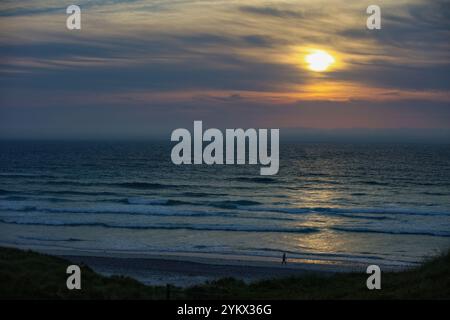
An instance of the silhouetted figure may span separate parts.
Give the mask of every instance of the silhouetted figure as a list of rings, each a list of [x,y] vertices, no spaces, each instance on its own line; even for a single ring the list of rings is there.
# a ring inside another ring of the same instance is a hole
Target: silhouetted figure
[[[287,262],[286,253],[283,253],[282,260],[282,264],[286,264]]]

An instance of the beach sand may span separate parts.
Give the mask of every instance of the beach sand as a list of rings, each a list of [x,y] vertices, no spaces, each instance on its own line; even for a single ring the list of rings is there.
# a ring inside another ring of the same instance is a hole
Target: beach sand
[[[200,258],[201,262],[197,262],[198,258],[184,259],[163,256],[145,257],[111,257],[86,255],[84,256],[63,255],[62,257],[77,264],[84,264],[89,266],[98,273],[106,275],[126,275],[146,284],[157,285],[163,285],[168,284],[185,287],[209,281],[227,277],[231,277],[248,281],[267,279],[297,275],[301,275],[307,272],[314,272],[310,266],[305,265],[303,268],[296,263],[288,265],[280,266],[269,263],[265,265],[257,265],[238,260],[234,261],[216,259]],[[332,272],[317,269],[316,272],[327,273]]]
[[[231,277],[248,282],[258,280],[280,278],[291,276],[300,276],[313,273],[326,276],[339,272],[349,272],[366,273],[367,263],[347,263],[340,261],[335,262],[304,259],[289,259],[289,254],[287,264],[282,264],[280,259],[265,257],[213,254],[215,253],[167,252],[162,253],[144,252],[85,250],[63,249],[54,247],[26,246],[16,245],[12,247],[26,250],[30,249],[37,252],[61,257],[77,264],[83,264],[88,266],[98,273],[108,276],[114,275],[131,277],[147,285],[165,285],[169,284],[182,287],[186,287],[222,278]],[[384,266],[380,265],[384,271],[400,271],[408,268],[402,267]],[[7,247],[12,245],[3,245]]]
[[[319,273],[323,275],[330,275],[336,272],[365,272],[366,265],[347,265],[340,263],[327,263],[310,260],[290,260],[288,255],[288,264],[282,265],[281,260],[258,257],[239,256],[233,255],[227,256],[216,254],[188,253],[183,252],[177,253],[173,252],[161,253],[110,251],[84,251],[37,247],[31,248],[27,247],[21,249],[31,249],[35,251],[64,258],[76,264],[83,264],[88,266],[98,273],[109,276],[114,275],[128,276],[148,285],[164,285],[169,284],[182,287],[190,286],[222,278],[231,277],[249,282],[250,281],[278,278],[290,276],[299,276],[312,273]]]

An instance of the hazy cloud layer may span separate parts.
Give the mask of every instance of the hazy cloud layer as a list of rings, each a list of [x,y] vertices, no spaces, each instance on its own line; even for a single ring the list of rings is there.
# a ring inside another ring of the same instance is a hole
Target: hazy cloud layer
[[[448,1],[426,1],[422,0],[386,1],[382,3],[382,30],[372,31],[366,29],[366,3],[345,1],[221,1],[203,0],[153,1],[133,0],[79,1],[82,11],[82,31],[68,31],[65,26],[65,5],[56,0],[2,1],[0,5],[0,132],[3,136],[56,135],[66,130],[75,136],[83,132],[102,132],[106,135],[146,135],[161,134],[195,119],[209,121],[213,124],[286,128],[304,127],[321,129],[370,128],[450,128],[449,90],[450,76],[450,22],[450,5]],[[336,58],[336,65],[328,72],[318,74],[306,69],[304,56],[312,49],[327,50]]]

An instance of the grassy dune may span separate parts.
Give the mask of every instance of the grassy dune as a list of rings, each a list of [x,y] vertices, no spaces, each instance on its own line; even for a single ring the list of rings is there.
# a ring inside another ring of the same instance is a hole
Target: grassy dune
[[[63,259],[34,252],[8,248],[0,248],[0,299],[7,299],[324,299],[450,299],[450,253],[426,262],[416,269],[402,272],[390,272],[382,273],[382,289],[369,291],[366,287],[367,275],[351,273],[337,274],[332,276],[310,275],[281,279],[261,281],[248,284],[236,279],[223,279],[184,289],[171,287],[146,286],[128,277],[105,277],[96,273],[86,266],[82,266],[82,289],[69,291],[66,287],[66,267],[71,263]]]

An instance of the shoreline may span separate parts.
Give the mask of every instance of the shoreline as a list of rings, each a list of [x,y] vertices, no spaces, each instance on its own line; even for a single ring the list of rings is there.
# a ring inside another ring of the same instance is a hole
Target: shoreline
[[[63,258],[75,264],[85,265],[102,275],[109,276],[113,275],[130,277],[146,285],[172,285],[180,287],[187,287],[225,278],[233,278],[242,280],[248,283],[253,281],[274,279],[292,276],[302,276],[312,274],[319,274],[323,276],[330,276],[337,273],[356,273],[365,274],[368,264],[342,263],[328,263],[311,260],[302,260],[298,259],[290,261],[285,265],[281,264],[281,260],[271,259],[258,259],[254,257],[242,256],[225,256],[220,254],[192,253],[178,253],[172,252],[162,253],[110,251],[61,249],[10,245],[6,247],[33,251]],[[391,267],[382,267],[386,271],[401,271],[406,270],[410,267]]]
[[[400,272],[382,271],[383,290],[369,290],[366,286],[367,274],[356,272],[306,272],[300,268],[287,269],[264,267],[233,266],[217,265],[166,259],[99,257],[94,255],[76,256],[69,256],[70,260],[61,256],[50,255],[34,251],[0,247],[0,299],[105,299],[200,300],[257,299],[282,300],[347,299],[450,299],[450,252],[423,262],[420,266]],[[200,270],[204,275],[207,270],[215,275],[226,273],[239,273],[239,278],[249,273],[254,276],[258,270],[270,279],[248,283],[237,278],[227,277],[216,281],[204,282],[188,286],[170,286],[166,283],[159,285],[146,285],[133,278],[124,276],[105,276],[88,267],[83,261],[91,265],[109,266],[115,270],[123,269],[136,271],[140,268],[148,273],[152,267],[159,272],[163,267],[165,272],[179,271],[182,266],[184,274]],[[67,267],[75,262],[79,264],[82,280],[82,290],[67,290]],[[290,276],[279,271],[289,272],[294,269],[298,274]]]

